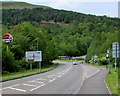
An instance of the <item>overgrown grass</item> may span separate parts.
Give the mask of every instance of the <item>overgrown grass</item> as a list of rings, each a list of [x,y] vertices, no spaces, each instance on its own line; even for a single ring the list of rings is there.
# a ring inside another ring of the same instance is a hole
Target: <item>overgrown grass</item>
[[[108,86],[111,93],[113,94],[118,94],[118,88],[119,88],[120,91],[120,85],[117,84],[120,84],[118,83],[118,69],[116,70],[113,67],[110,68],[110,73],[106,76],[106,79],[105,79],[106,82],[108,87]],[[119,87],[118,87],[119,86]]]
[[[58,66],[58,64],[54,64],[53,66],[46,68],[39,69],[27,70],[23,70],[25,71],[11,73],[5,74],[2,75],[2,78],[0,78],[0,81],[4,81],[13,79],[18,78],[19,78],[32,75],[45,72],[52,70]]]

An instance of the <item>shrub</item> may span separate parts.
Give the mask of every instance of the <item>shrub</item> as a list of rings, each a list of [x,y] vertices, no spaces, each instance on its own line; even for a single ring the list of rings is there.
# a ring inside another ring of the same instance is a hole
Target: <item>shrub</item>
[[[108,63],[108,61],[104,58],[99,58],[98,61],[99,64],[103,65],[107,65]]]
[[[18,71],[18,67],[15,60],[14,55],[13,53],[8,50],[7,51],[3,51],[2,56],[2,71],[15,72]],[[5,72],[5,73],[6,73],[7,72]]]

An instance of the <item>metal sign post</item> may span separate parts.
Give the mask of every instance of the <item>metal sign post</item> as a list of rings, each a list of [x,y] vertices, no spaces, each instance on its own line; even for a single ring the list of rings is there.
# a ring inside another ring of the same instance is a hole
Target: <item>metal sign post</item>
[[[115,71],[117,67],[117,59],[119,56],[119,43],[117,42],[113,42],[112,47],[112,55],[114,59],[115,57],[115,64],[114,62],[115,67]]]
[[[6,49],[8,50],[8,45],[6,45]]]
[[[30,64],[30,70],[32,70],[32,62],[35,60],[31,59],[28,59],[28,61]]]
[[[39,62],[39,69],[41,69],[41,62]]]

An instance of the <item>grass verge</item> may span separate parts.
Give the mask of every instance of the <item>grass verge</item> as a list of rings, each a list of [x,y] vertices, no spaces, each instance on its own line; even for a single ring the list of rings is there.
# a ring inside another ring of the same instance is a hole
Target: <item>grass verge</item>
[[[118,86],[120,85],[117,85],[120,84],[118,83],[118,69],[115,71],[115,69],[113,67],[110,68],[110,73],[108,73],[105,80],[109,89],[111,93],[111,94],[118,94],[118,90],[120,90],[120,88]],[[119,88],[119,89],[118,88]]]
[[[48,68],[37,69],[29,70],[25,70],[20,72],[16,72],[7,74],[3,74],[1,78],[0,77],[0,81],[5,81],[19,78],[28,76],[37,74],[49,71],[55,69],[58,65],[59,64],[54,64],[54,65]]]

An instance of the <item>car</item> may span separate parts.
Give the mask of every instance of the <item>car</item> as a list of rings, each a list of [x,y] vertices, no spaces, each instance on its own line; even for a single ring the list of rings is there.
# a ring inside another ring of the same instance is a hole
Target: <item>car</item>
[[[73,65],[77,65],[78,63],[79,62],[75,61],[74,60]]]

